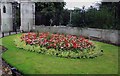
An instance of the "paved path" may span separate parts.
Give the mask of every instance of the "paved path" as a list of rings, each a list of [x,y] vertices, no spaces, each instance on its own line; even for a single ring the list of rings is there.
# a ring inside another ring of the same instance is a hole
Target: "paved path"
[[[0,76],[2,75],[2,57],[1,59],[2,55],[2,49],[0,49]],[[4,33],[4,36],[8,36],[10,34],[8,33]],[[2,37],[2,32],[0,30],[0,38]],[[11,32],[11,36],[12,34],[16,34],[16,32],[15,32]],[[2,41],[0,40],[0,46],[2,43]],[[19,32],[17,32],[17,33],[21,33]]]
[[[8,36],[10,34],[8,33],[4,33],[4,36]],[[2,32],[0,32],[0,39],[2,36]],[[12,34],[16,34],[16,32],[15,32],[11,32],[11,36]],[[19,32],[17,32],[17,33],[21,33]]]

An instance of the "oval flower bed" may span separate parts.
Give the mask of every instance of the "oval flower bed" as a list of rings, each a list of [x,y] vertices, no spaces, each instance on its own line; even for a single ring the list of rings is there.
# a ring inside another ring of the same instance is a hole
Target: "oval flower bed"
[[[94,58],[98,56],[102,55],[102,53],[100,49],[99,49],[90,41],[81,36],[72,35],[56,34],[52,34],[48,32],[46,33],[36,33],[28,32],[30,33],[26,33],[22,34],[22,36],[16,39],[15,38],[15,43],[18,48],[24,49],[28,51],[31,51],[39,53],[53,55],[61,57],[74,58]]]

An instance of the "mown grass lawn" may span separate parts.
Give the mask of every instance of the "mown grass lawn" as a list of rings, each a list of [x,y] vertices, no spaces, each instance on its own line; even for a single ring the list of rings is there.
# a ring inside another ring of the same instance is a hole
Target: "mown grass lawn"
[[[13,35],[2,38],[0,40],[2,40],[2,44],[0,44],[8,48],[8,50],[2,54],[3,59],[13,66],[17,68],[18,70],[24,74],[117,74],[118,72],[118,47],[113,45],[107,44],[100,42],[95,42],[94,40],[94,43],[101,47],[104,51],[104,55],[93,59],[71,59],[63,58],[52,56],[40,54],[32,52],[29,52],[22,49],[18,49],[14,44],[13,40],[18,37],[15,36],[19,36],[22,34],[16,34],[18,35]]]

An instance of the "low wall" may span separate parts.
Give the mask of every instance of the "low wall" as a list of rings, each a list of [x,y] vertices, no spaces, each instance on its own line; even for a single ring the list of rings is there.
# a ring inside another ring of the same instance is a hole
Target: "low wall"
[[[36,26],[35,31],[44,32],[58,33],[62,33],[76,35],[80,35],[91,38],[91,37],[94,38],[94,37],[105,41],[108,42],[115,44],[118,44],[116,45],[120,44],[120,37],[119,39],[120,35],[118,32],[120,31],[116,30],[112,30],[100,29],[89,28],[85,28],[71,27],[57,26],[59,27],[55,26]]]

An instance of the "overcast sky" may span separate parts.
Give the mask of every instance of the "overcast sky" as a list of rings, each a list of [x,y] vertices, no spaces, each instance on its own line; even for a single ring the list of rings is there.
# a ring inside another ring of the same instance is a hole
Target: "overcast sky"
[[[96,7],[96,5],[95,5],[96,3],[101,3],[101,1],[104,1],[104,2],[119,2],[120,0],[63,0],[64,2],[66,2],[66,6],[64,8],[67,8],[67,9],[74,9],[75,7],[82,8],[83,6],[85,6],[85,9],[88,9],[88,7],[93,6]],[[40,1],[40,2],[44,2],[45,1],[45,2],[49,2],[50,0],[31,0],[31,1],[37,2],[38,1],[39,2]],[[15,0],[15,1],[25,1],[25,0]],[[6,0],[6,1],[11,1],[11,0]],[[56,2],[56,0],[52,0]],[[59,0],[57,0],[57,3]],[[13,0],[12,1],[13,1]],[[26,1],[27,1],[27,0]],[[61,0],[60,0],[61,1]]]
[[[90,5],[91,7],[91,5],[96,7],[95,4],[95,3],[99,3],[103,0],[63,0],[67,3],[66,4],[65,8],[72,9],[74,9],[74,7],[82,8],[82,6],[85,6],[86,10]]]

